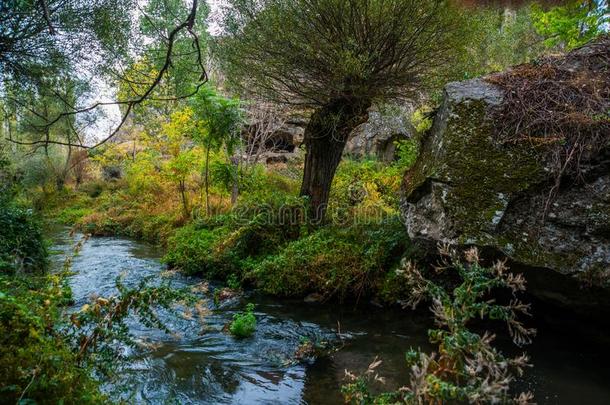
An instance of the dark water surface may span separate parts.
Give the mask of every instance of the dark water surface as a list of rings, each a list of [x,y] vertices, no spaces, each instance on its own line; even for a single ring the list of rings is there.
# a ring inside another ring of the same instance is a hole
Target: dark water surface
[[[115,398],[125,399],[127,403],[235,404],[342,404],[340,389],[346,370],[362,373],[377,355],[383,362],[378,372],[387,379],[385,389],[395,389],[407,381],[408,374],[404,362],[404,352],[410,347],[428,347],[426,333],[430,323],[430,315],[360,305],[357,310],[350,306],[305,304],[301,301],[282,301],[251,295],[226,302],[207,316],[204,327],[196,320],[168,314],[161,316],[176,337],[146,328],[134,321],[130,323],[132,333],[141,344],[137,349],[126,349],[129,360],[113,380],[106,383],[104,388]],[[534,392],[538,404],[610,404],[610,366],[606,345],[580,341],[578,330],[573,330],[548,332],[541,330],[534,344],[527,349],[535,366],[519,385]],[[158,280],[165,269],[159,260],[161,252],[148,244],[119,238],[91,238],[73,261],[73,269],[76,273],[70,280],[77,308],[87,303],[92,295],[105,296],[116,294],[115,279],[122,274],[125,285],[136,285],[142,278],[151,276]],[[256,302],[257,330],[252,338],[237,340],[222,331],[235,312],[244,308],[246,302]],[[319,359],[312,364],[294,364],[294,354],[303,338],[318,341],[331,341],[343,348],[327,358]],[[63,229],[52,233],[55,266],[61,266],[64,256],[61,252],[70,252],[75,240]],[[170,279],[175,286],[195,285],[202,280],[173,274]]]

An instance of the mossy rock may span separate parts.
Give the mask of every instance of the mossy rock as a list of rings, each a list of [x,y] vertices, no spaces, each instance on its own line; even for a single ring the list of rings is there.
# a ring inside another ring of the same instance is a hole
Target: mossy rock
[[[538,288],[544,297],[552,297],[557,302],[589,306],[603,305],[610,309],[610,221],[610,148],[603,149],[588,162],[585,185],[566,178],[553,200],[548,199],[550,188],[555,180],[543,150],[528,143],[510,144],[500,141],[490,117],[493,109],[502,103],[503,94],[500,89],[482,79],[447,84],[443,103],[436,114],[433,126],[423,139],[419,158],[411,170],[406,173],[403,182],[402,212],[410,237],[432,247],[440,243],[460,245],[475,245],[507,256],[517,268],[556,272],[574,287],[569,290],[561,286],[561,294],[552,294],[552,286],[544,284],[544,278],[537,274],[538,285],[529,285],[535,295]],[[593,299],[574,279],[585,279],[598,291]],[[589,272],[596,273],[591,277],[586,277]]]

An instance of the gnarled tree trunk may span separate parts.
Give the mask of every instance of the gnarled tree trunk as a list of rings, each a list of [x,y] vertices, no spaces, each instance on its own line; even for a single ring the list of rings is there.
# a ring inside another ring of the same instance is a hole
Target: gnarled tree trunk
[[[331,185],[349,135],[357,126],[365,122],[368,118],[368,109],[371,105],[370,101],[362,102],[356,102],[349,100],[341,99],[333,102],[315,112],[305,130],[304,141],[306,152],[303,181],[301,188],[300,195],[309,197],[310,203],[310,212],[311,220],[315,223],[321,223],[324,219],[328,202]]]

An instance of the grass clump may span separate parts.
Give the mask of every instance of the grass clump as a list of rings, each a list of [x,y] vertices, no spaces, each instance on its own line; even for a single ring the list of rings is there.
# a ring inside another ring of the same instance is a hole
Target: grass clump
[[[297,240],[290,242],[276,254],[267,257],[255,266],[248,276],[267,293],[283,296],[300,296],[315,292],[327,298],[336,296],[342,299],[349,295],[356,297],[377,292],[381,287],[386,274],[397,265],[408,243],[408,237],[399,219],[395,217],[377,224],[353,225],[348,227],[332,226],[323,227]]]
[[[257,322],[254,313],[254,304],[250,303],[247,306],[245,311],[235,314],[229,328],[230,333],[234,336],[238,338],[245,338],[249,337],[253,335],[256,329]]]

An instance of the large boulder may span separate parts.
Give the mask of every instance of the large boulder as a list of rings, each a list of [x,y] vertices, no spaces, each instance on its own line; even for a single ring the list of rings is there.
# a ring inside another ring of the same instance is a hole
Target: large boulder
[[[564,180],[555,196],[549,197],[549,189],[556,181],[551,162],[529,143],[509,143],[498,141],[497,124],[490,117],[506,96],[501,88],[482,78],[447,84],[444,93],[444,100],[435,117],[433,125],[422,141],[420,156],[412,169],[406,173],[403,184],[402,212],[410,236],[431,248],[442,242],[463,246],[476,245],[493,256],[501,255],[508,258],[513,269],[524,272],[528,279],[530,292],[542,299],[581,310],[610,310],[610,152],[610,144],[603,146],[581,162],[583,181]],[[566,68],[579,69],[578,65],[566,64]]]

